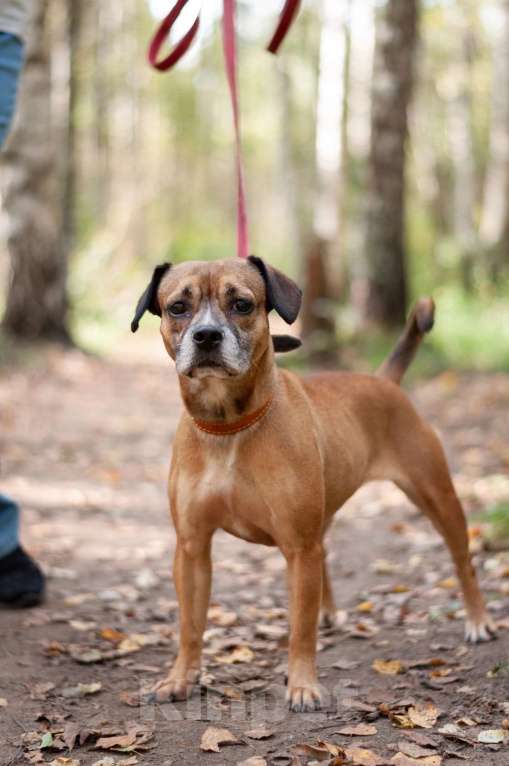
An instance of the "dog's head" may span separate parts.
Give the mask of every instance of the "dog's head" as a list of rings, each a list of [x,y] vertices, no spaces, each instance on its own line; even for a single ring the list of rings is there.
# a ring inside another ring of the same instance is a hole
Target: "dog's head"
[[[226,377],[242,375],[262,356],[271,341],[268,326],[268,314],[273,308],[289,325],[295,321],[301,305],[301,291],[293,281],[276,269],[266,265],[262,259],[252,256],[245,261],[235,259],[212,262],[190,262],[177,265],[164,264],[155,268],[151,281],[138,301],[131,329],[135,332],[144,313],[148,311],[161,317],[161,332],[166,349],[175,362],[179,374],[191,377],[217,376]],[[272,341],[276,350],[285,351],[297,347],[301,342],[287,336],[273,336]]]

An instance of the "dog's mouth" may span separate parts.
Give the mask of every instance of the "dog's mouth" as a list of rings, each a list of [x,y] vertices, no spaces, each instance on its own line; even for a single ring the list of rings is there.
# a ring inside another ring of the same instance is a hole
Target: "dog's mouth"
[[[188,377],[197,378],[208,377],[208,376],[225,378],[235,375],[235,371],[230,369],[224,362],[219,360],[216,358],[203,358],[196,361],[189,369],[186,373]]]

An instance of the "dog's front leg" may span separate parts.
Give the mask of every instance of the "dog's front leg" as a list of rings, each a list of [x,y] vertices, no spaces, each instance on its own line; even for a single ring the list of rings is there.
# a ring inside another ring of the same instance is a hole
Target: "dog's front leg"
[[[287,699],[291,709],[296,712],[301,712],[318,709],[321,702],[321,696],[316,677],[316,651],[317,627],[322,591],[322,575],[324,556],[323,548],[320,542],[307,547],[283,551],[287,561],[288,571],[290,615],[290,631]]]
[[[153,690],[156,701],[183,700],[189,695],[199,675],[203,634],[206,624],[211,582],[211,559],[210,555],[211,535],[206,538],[189,540],[178,537],[174,563],[174,581],[178,597],[180,617],[180,644],[177,658],[167,678],[157,684]]]

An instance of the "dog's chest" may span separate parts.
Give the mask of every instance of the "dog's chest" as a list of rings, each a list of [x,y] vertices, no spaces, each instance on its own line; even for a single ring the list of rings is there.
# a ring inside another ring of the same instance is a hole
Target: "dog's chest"
[[[193,470],[193,466],[189,466],[189,470],[180,474],[177,485],[178,513],[182,522],[193,525],[207,518],[216,526],[244,540],[272,545],[272,538],[269,531],[262,528],[257,496],[252,491],[251,483],[247,481],[248,473],[242,465],[241,435],[235,435],[218,443],[212,442],[211,449],[205,452],[201,457],[199,469]]]

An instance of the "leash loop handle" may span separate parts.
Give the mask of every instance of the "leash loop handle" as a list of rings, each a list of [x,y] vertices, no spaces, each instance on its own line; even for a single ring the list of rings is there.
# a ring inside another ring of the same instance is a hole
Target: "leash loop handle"
[[[148,61],[155,68],[160,71],[166,71],[175,65],[187,51],[191,45],[198,31],[200,22],[200,18],[199,13],[193,24],[186,34],[181,38],[167,57],[158,62],[157,58],[160,50],[163,44],[188,0],[178,0],[168,14],[163,20],[157,30],[150,44],[148,52]]]
[[[300,0],[286,0],[285,4],[282,10],[277,27],[266,49],[273,54],[277,54],[278,50],[299,10],[300,4]]]
[[[237,255],[241,258],[247,258],[249,254],[249,245],[246,198],[242,154],[237,86],[237,51],[235,31],[235,0],[224,0],[223,27],[223,47],[227,77],[230,93],[234,123],[235,141],[235,156],[237,183]]]

